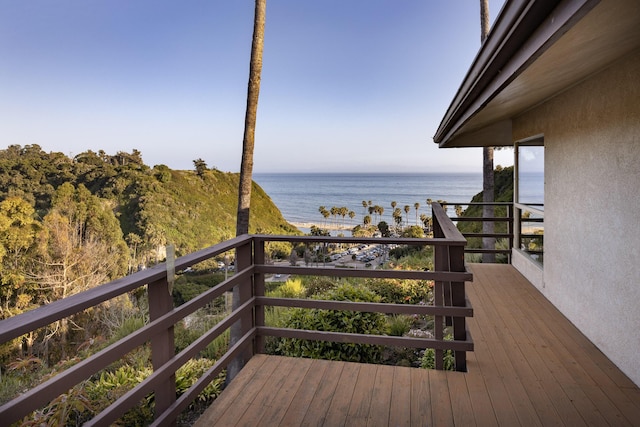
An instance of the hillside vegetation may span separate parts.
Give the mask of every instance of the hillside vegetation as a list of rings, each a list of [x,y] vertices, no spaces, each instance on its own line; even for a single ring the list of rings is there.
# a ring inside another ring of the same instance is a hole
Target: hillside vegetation
[[[494,170],[494,202],[513,202],[514,185],[513,174],[514,170],[513,166],[503,168],[499,166]],[[482,224],[479,222],[458,222],[457,228],[464,233],[482,233]],[[483,206],[468,206],[462,213],[461,217],[483,217],[482,212]],[[481,238],[468,238],[468,248],[482,248],[482,243]],[[506,222],[495,222],[495,233],[507,233],[507,226]],[[507,216],[507,208],[504,206],[499,206],[495,208],[495,216],[499,217],[503,217]],[[483,202],[483,195],[480,191],[472,198],[471,203]]]
[[[71,158],[61,153],[46,153],[37,145],[20,146],[16,145],[0,151],[0,201],[12,196],[20,197],[35,209],[38,218],[44,218],[51,209],[56,192],[66,182],[77,188],[84,187],[103,204],[109,206],[118,220],[123,235],[130,247],[136,245],[136,255],[142,263],[156,252],[158,247],[170,243],[175,245],[178,254],[185,254],[233,237],[235,233],[237,202],[238,174],[208,169],[200,164],[198,170],[188,171],[172,170],[164,165],[148,166],[143,163],[140,152],[134,149],[131,154],[122,152],[112,155],[88,151]],[[286,234],[296,233],[297,229],[288,224],[266,193],[254,182],[251,211],[251,232]]]
[[[61,153],[46,153],[38,145],[20,146],[15,145],[0,151],[0,319],[9,317],[110,281],[165,259],[164,245],[173,244],[179,256],[223,241],[235,236],[235,215],[237,208],[238,175],[208,169],[199,158],[196,171],[177,171],[161,165],[151,168],[143,163],[140,152],[109,154],[87,151],[72,159]],[[254,184],[251,211],[251,232],[286,234],[300,233],[286,222],[277,208],[261,188]],[[42,336],[59,338],[63,352],[70,328],[62,322]],[[34,343],[40,341],[45,353],[48,346],[40,337],[32,336],[24,342],[23,349],[29,355]],[[0,347],[0,358],[10,349]]]

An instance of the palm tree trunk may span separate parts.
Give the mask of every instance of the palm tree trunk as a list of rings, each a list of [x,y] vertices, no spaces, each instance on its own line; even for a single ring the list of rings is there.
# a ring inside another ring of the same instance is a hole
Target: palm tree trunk
[[[254,26],[251,53],[247,100],[242,156],[239,183],[239,188],[236,235],[249,234],[249,226],[254,146],[255,140],[255,132],[258,102],[261,79],[262,61],[264,38],[264,32],[266,12],[266,0],[255,0]],[[235,377],[242,367],[242,360],[239,356],[229,364],[227,375],[227,382],[231,381]],[[237,321],[230,329],[230,346],[234,345],[242,335],[242,325]],[[233,289],[232,305],[233,311],[240,306],[240,291],[238,286]]]
[[[494,147],[483,147],[483,202],[494,202]],[[490,27],[489,22],[489,9],[488,0],[480,0],[481,30],[481,41],[483,44],[488,35]],[[483,237],[483,249],[495,249],[495,238],[489,237]],[[483,233],[487,234],[494,233],[494,222],[483,221]],[[494,216],[494,206],[483,206],[483,218],[489,218]],[[495,262],[495,254],[491,253],[484,253],[482,259],[483,263],[490,263]]]
[[[258,102],[260,88],[264,39],[264,33],[266,10],[266,0],[256,0],[255,5],[254,30],[252,43],[246,112],[239,186],[239,192],[236,235],[248,234],[252,179],[254,145],[255,141],[255,132]]]

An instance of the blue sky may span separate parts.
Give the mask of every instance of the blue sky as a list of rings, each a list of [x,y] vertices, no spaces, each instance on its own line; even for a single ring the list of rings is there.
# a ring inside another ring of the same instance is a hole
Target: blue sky
[[[209,166],[236,173],[240,166],[254,3],[248,0],[0,0],[0,146],[38,144],[46,151],[59,151],[72,156],[87,150],[104,149],[108,154],[139,149],[147,165],[165,164],[175,169],[193,169],[193,159],[203,158]],[[479,0],[322,0],[268,0],[263,68],[254,157],[254,172],[302,171],[411,172],[482,171],[480,149],[438,149],[431,139],[480,46]],[[512,164],[512,152],[496,152],[496,164]],[[492,23],[504,1],[494,0],[489,2]]]

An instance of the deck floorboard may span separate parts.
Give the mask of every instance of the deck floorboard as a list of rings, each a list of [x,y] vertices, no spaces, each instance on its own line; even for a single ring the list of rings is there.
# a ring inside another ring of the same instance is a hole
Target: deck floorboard
[[[429,371],[421,369],[257,355],[251,359],[232,383],[199,419],[195,426],[424,426],[428,425],[487,426],[497,425],[520,426],[640,425],[640,390],[521,275],[510,265],[472,264],[470,268],[474,275],[474,282],[467,284],[467,292],[474,309],[474,317],[467,321],[476,349],[468,355],[468,373]]]

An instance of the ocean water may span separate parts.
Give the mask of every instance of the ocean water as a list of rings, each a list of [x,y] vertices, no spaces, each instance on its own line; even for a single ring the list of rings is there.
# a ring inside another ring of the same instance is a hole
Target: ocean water
[[[352,222],[347,216],[345,223],[354,225],[361,223],[365,212],[362,202],[369,201],[384,208],[384,213],[377,221],[383,220],[393,224],[391,202],[395,201],[400,209],[409,204],[411,210],[408,215],[409,223],[414,225],[416,216],[415,203],[419,203],[418,216],[423,213],[430,216],[431,213],[426,201],[429,197],[432,201],[445,200],[452,205],[456,203],[468,203],[474,195],[482,190],[482,175],[478,173],[339,173],[265,173],[253,175],[254,181],[264,189],[283,214],[286,220],[295,224],[321,224],[325,221],[318,208],[323,205],[327,209],[344,206],[356,213]],[[543,189],[543,174],[534,174],[528,184],[526,192],[530,197],[542,199]]]

